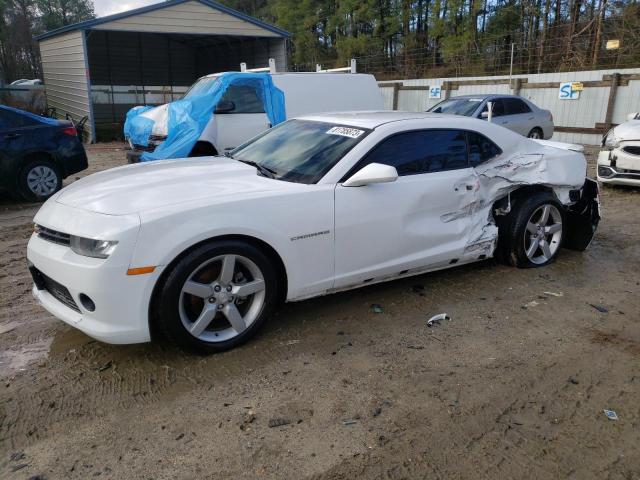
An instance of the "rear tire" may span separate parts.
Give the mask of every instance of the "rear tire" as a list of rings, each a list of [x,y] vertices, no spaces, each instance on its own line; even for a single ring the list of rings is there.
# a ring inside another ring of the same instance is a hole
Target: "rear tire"
[[[530,132],[529,131],[528,138],[535,139],[543,139],[544,137],[543,131],[538,127],[534,127]]]
[[[59,167],[51,161],[45,158],[38,158],[28,162],[21,170],[18,179],[19,184],[18,186],[20,195],[27,201],[45,201],[62,188],[62,176]]]
[[[563,207],[550,192],[538,192],[527,198],[523,197],[515,204],[511,212],[499,224],[498,257],[508,264],[522,268],[533,268],[545,266],[554,261],[560,251],[564,237],[563,233],[564,213]]]
[[[201,354],[209,354],[223,351],[239,346],[254,335],[272,314],[278,303],[278,279],[276,270],[269,257],[256,247],[248,243],[234,240],[221,240],[207,243],[196,248],[187,254],[174,265],[159,285],[152,300],[152,319],[168,339],[184,349]]]

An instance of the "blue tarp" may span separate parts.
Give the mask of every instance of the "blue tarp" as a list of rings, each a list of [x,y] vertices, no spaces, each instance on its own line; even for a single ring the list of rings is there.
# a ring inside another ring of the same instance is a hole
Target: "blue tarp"
[[[230,85],[253,86],[262,100],[266,114],[270,122],[274,126],[286,120],[284,93],[274,85],[270,73],[246,73],[228,72],[220,75],[208,90],[168,104],[168,137],[152,152],[145,152],[141,157],[141,161],[149,161],[162,159],[187,157],[214,113],[214,109],[217,104]],[[140,114],[154,107],[134,107],[127,114],[124,129],[125,138],[130,139],[134,144],[146,146],[153,127],[153,120],[140,116]]]

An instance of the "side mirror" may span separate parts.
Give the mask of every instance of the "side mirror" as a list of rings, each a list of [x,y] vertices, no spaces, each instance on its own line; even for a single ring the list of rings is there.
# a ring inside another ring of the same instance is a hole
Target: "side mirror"
[[[482,111],[480,117],[483,119],[488,119],[489,115],[489,112],[487,111]]]
[[[627,121],[631,121],[633,120],[640,119],[640,112],[632,112],[634,113],[630,113],[627,117]]]
[[[220,100],[217,105],[215,111],[215,113],[227,113],[231,112],[236,109],[234,102],[230,101]]]
[[[353,175],[342,184],[345,187],[358,187],[372,184],[393,182],[399,177],[395,167],[376,163],[372,163],[365,166]]]

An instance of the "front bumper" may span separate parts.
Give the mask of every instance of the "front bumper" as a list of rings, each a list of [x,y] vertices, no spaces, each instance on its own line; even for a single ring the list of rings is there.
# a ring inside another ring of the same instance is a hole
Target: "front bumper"
[[[610,151],[606,150],[601,151],[598,156],[597,167],[597,181],[608,184],[635,186],[640,186],[640,155],[633,155],[626,152],[620,147]]]
[[[76,254],[68,246],[51,242],[33,234],[27,246],[27,259],[33,274],[41,274],[58,286],[53,289],[37,283],[33,288],[33,295],[45,309],[58,318],[96,339],[107,343],[124,344],[145,342],[150,340],[148,313],[149,302],[153,288],[160,274],[159,269],[150,274],[131,276],[126,275],[134,249],[140,223],[129,216],[116,217],[89,212],[58,204],[53,206],[48,202],[36,216],[36,223],[58,231],[78,233],[78,225],[102,223],[113,232],[121,230],[117,237],[108,237],[120,241],[115,250],[108,259],[97,259]],[[82,299],[85,294],[94,304],[93,312]],[[68,221],[71,214],[75,216],[73,221]],[[121,228],[116,228],[119,222]]]

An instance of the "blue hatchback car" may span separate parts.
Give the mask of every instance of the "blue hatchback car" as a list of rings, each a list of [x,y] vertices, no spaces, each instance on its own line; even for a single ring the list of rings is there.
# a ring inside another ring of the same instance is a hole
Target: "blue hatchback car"
[[[0,105],[0,189],[30,201],[44,201],[60,189],[64,178],[87,168],[87,156],[76,128],[72,122],[37,116],[28,112]]]

